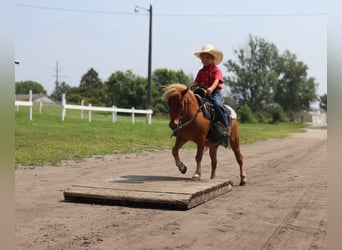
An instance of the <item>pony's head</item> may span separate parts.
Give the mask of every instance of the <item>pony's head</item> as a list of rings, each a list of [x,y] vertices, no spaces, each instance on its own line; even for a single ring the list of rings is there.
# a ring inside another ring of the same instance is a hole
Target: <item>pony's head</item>
[[[168,85],[164,89],[164,93],[162,97],[162,99],[166,102],[168,106],[169,114],[170,119],[169,126],[171,129],[175,130],[180,121],[184,115],[186,102],[185,95],[189,92],[189,88],[182,84],[176,83]]]

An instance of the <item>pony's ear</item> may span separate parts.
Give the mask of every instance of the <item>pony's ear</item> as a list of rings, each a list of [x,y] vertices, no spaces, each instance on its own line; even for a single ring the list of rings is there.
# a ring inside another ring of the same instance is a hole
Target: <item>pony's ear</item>
[[[182,98],[183,97],[187,94],[187,93],[189,90],[189,88],[187,88],[181,91]]]

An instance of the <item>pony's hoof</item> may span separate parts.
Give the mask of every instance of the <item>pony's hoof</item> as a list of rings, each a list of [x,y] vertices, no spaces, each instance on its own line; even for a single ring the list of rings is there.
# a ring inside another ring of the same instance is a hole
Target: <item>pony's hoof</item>
[[[185,174],[187,171],[187,167],[185,165],[181,165],[183,166],[179,168],[179,171],[183,174]]]
[[[248,181],[244,178],[245,179],[241,179],[240,182],[240,186],[244,186],[247,182]]]
[[[200,180],[200,176],[196,174],[192,177],[193,182],[194,181],[199,181]]]

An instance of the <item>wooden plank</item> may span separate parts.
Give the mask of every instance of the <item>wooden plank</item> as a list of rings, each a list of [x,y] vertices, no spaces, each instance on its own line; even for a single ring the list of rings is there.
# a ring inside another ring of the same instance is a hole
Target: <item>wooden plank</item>
[[[192,181],[191,179],[160,176],[129,176],[122,179],[116,180],[108,180],[101,182],[82,184],[77,184],[73,185],[64,191],[64,198],[66,201],[125,205],[132,206],[151,207],[155,207],[182,210],[186,210],[206,202],[232,190],[232,182],[229,180],[221,180],[217,179],[211,180]]]

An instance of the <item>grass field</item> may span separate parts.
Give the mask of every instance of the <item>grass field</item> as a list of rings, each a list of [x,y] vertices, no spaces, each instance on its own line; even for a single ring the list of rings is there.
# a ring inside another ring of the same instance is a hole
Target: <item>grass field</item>
[[[74,110],[68,110],[64,121],[61,120],[61,108],[44,108],[42,113],[39,113],[38,107],[33,107],[33,118],[31,122],[28,117],[28,108],[20,106],[20,110],[15,112],[15,160],[16,164],[28,166],[58,165],[63,160],[75,160],[97,155],[121,153],[137,153],[145,151],[156,151],[171,148],[174,142],[175,138],[170,138],[171,131],[168,127],[168,121],[167,117],[163,117],[153,116],[151,125],[147,125],[145,116],[135,116],[135,123],[131,124],[131,116],[118,116],[118,121],[114,123],[111,122],[111,113],[99,112],[92,112],[92,121],[88,123],[87,116],[87,112],[84,113],[84,119],[80,119],[80,111]],[[272,138],[282,138],[291,133],[304,132],[305,124],[295,123],[281,123],[273,125],[267,124],[240,124],[239,129],[242,144],[251,143]],[[194,143],[189,143],[184,147],[194,147]]]

